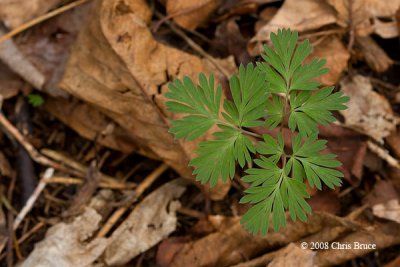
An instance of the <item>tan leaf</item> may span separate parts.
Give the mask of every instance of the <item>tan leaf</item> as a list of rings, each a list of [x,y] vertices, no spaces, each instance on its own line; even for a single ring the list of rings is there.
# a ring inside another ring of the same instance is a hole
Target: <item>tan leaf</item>
[[[11,28],[15,28],[23,23],[36,17],[43,14],[58,4],[62,2],[62,0],[28,0],[30,1],[22,0],[0,0],[0,19],[5,23],[7,27]]]
[[[378,0],[352,0],[350,6],[348,0],[326,0],[337,12],[337,23],[343,27],[348,27],[349,23],[353,26],[355,31],[358,36],[366,36],[373,32],[380,34],[384,39],[386,35],[391,37],[393,33],[393,29],[390,30],[392,34],[387,34],[380,23],[376,19],[385,17],[392,20],[394,23],[394,16],[396,11],[400,6],[400,0],[389,1],[389,2]],[[350,17],[350,10],[352,10]]]
[[[176,211],[180,206],[179,201],[173,201],[182,195],[186,189],[183,185],[181,180],[175,180],[164,185],[149,195],[136,207],[122,224],[115,230],[110,238],[110,242],[105,252],[105,260],[108,265],[121,265],[126,263],[138,255],[154,246],[165,238],[176,229],[177,222]]]
[[[268,267],[295,267],[299,266],[300,261],[301,262],[301,266],[306,267],[315,267],[314,263],[316,252],[307,249],[303,249],[299,247],[292,243],[288,244],[283,250],[279,252],[278,256],[272,260]]]
[[[183,247],[174,257],[170,267],[184,267],[189,266],[193,267],[220,266],[230,266],[238,263],[246,259],[249,259],[263,251],[274,248],[278,245],[281,245],[296,241],[304,236],[320,231],[325,224],[331,219],[317,213],[313,213],[308,219],[309,223],[303,223],[299,221],[294,222],[288,219],[286,228],[281,232],[269,232],[265,237],[250,235],[240,224],[238,216],[235,223],[233,220],[230,226],[221,228],[219,232],[212,233],[196,241],[187,243]],[[327,224],[331,225],[332,221]]]
[[[127,131],[143,151],[148,151],[174,168],[183,176],[191,177],[191,170],[187,166],[188,161],[193,156],[196,143],[192,142],[177,142],[168,131],[168,117],[173,115],[165,111],[163,93],[167,88],[166,84],[176,77],[181,77],[185,75],[196,78],[199,72],[208,73],[212,71],[209,61],[157,42],[147,26],[151,23],[152,13],[145,0],[100,0],[94,2],[93,13],[89,23],[82,31],[70,59],[63,79],[60,86],[68,92],[99,109]],[[232,60],[225,60],[226,64],[233,66]]]
[[[107,240],[104,238],[96,238],[93,240],[89,241],[92,234],[97,229],[102,218],[93,208],[87,208],[83,214],[75,218],[73,222],[69,224],[63,223],[59,223],[52,227],[47,231],[45,239],[35,245],[35,248],[26,260],[22,263],[21,267],[40,266],[46,267],[59,266],[67,266],[86,267],[93,263],[104,251],[107,245]]]
[[[392,199],[387,202],[379,204],[374,205],[372,208],[373,213],[375,216],[400,223],[400,207],[399,200],[397,199]]]
[[[372,90],[372,84],[368,78],[360,75],[357,75],[352,78],[348,78],[341,81],[341,89],[345,95],[349,96],[350,100],[348,104],[348,109],[341,111],[341,114],[344,116],[346,125],[359,131],[379,141],[388,136],[395,130],[397,122],[390,105],[386,98]]]
[[[327,63],[326,62],[326,67],[330,71],[317,79],[324,85],[335,85],[339,79],[343,72],[347,67],[350,56],[348,51],[338,37],[332,36],[327,38],[322,42],[315,47],[314,50],[308,59],[310,60],[316,57],[319,58],[325,58]],[[332,51],[336,51],[333,54]]]
[[[166,7],[167,12],[168,16],[172,17],[175,22],[182,27],[188,29],[194,29],[198,26],[207,21],[209,17],[217,8],[221,4],[222,0],[202,0],[198,1],[176,0],[167,0]]]
[[[336,23],[335,11],[327,4],[319,0],[303,0],[300,5],[298,0],[286,0],[276,14],[269,23],[262,27],[250,41],[248,48],[250,54],[254,55],[258,54],[262,51],[262,47],[261,43],[267,41],[271,32],[274,32],[280,28],[289,28],[292,30],[296,30],[300,32],[319,28],[326,25]]]

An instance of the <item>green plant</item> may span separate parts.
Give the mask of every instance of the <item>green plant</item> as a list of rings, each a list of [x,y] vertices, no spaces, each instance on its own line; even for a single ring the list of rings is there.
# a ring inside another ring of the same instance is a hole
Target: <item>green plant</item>
[[[29,103],[34,107],[39,107],[43,105],[44,101],[43,97],[41,95],[32,93],[27,96],[28,100]]]
[[[258,166],[246,169],[242,180],[250,184],[240,202],[254,204],[240,220],[250,232],[266,235],[272,216],[272,224],[275,231],[286,225],[285,210],[288,210],[292,219],[305,221],[311,209],[305,199],[309,197],[306,183],[321,190],[323,183],[330,188],[340,185],[343,174],[335,169],[341,165],[332,154],[323,154],[327,141],[318,139],[318,124],[326,125],[335,121],[332,111],[346,109],[345,103],[350,99],[339,92],[333,92],[334,87],[323,87],[314,79],[326,73],[325,59],[316,59],[304,64],[312,49],[308,39],[297,45],[298,33],[286,29],[271,34],[272,48],[265,45],[262,57],[265,62],[239,67],[239,73],[230,78],[229,82],[232,101],[225,99],[222,110],[220,106],[222,91],[220,84],[216,88],[213,74],[207,78],[204,74],[199,74],[199,85],[194,84],[190,78],[184,77],[182,81],[178,79],[169,84],[170,91],[165,96],[171,100],[166,103],[168,110],[177,113],[186,113],[183,118],[171,121],[172,126],[170,130],[177,138],[195,139],[203,135],[215,124],[220,130],[214,133],[215,140],[201,141],[197,152],[198,156],[190,161],[189,165],[195,168],[193,173],[200,182],[205,183],[209,181],[211,186],[215,185],[220,177],[224,181],[235,176],[236,161],[243,168],[247,163],[250,167],[253,162]],[[273,129],[279,127],[279,132],[275,138],[267,134],[260,136],[245,129],[263,126]],[[292,150],[284,145],[283,130],[286,123],[292,134]],[[254,144],[251,139],[255,136],[260,137],[260,141]]]

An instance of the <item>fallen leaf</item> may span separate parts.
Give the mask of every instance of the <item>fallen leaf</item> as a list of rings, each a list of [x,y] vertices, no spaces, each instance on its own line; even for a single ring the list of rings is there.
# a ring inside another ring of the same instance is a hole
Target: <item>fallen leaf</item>
[[[162,241],[157,250],[156,259],[157,265],[161,267],[169,267],[172,261],[174,256],[180,251],[186,242],[190,241],[190,236],[186,236],[182,237],[171,237]]]
[[[174,257],[170,267],[184,267],[189,266],[194,267],[217,266],[221,267],[228,266],[238,263],[253,257],[263,251],[281,246],[288,243],[293,242],[307,235],[317,232],[323,228],[323,226],[335,224],[332,220],[324,215],[313,213],[308,219],[308,223],[304,223],[300,221],[293,222],[288,220],[286,228],[280,232],[269,232],[265,237],[250,235],[239,223],[240,218],[235,216],[236,222],[225,228],[221,228],[219,232],[212,233],[196,241],[188,242]]]
[[[300,32],[304,31],[313,30],[336,22],[336,18],[334,10],[325,2],[318,0],[302,0],[300,5],[297,0],[286,0],[276,14],[267,25],[263,26],[249,42],[248,49],[250,55],[258,55],[262,50],[262,43],[268,40],[271,32],[274,32],[281,28],[289,28]]]
[[[295,267],[299,266],[299,262],[301,262],[301,266],[306,267],[313,267],[315,266],[314,262],[316,254],[317,253],[313,251],[308,249],[303,249],[292,243],[290,243],[281,251],[279,253],[268,265],[268,267]]]
[[[363,56],[366,62],[371,68],[373,70],[377,72],[384,72],[388,70],[390,66],[392,66],[394,62],[380,46],[370,37],[366,36],[367,37],[356,37],[356,43],[360,49]]]
[[[5,155],[0,150],[0,175],[6,177],[11,177],[12,173],[12,170],[9,162]]]
[[[67,125],[84,137],[93,141],[97,136],[97,140],[100,144],[113,149],[129,153],[137,149],[132,138],[126,130],[122,129],[119,125],[115,125],[112,133],[104,136],[101,133],[106,129],[108,125],[111,125],[117,124],[92,106],[78,101],[71,101],[61,98],[54,98],[48,97],[43,106],[45,110],[49,112],[63,123]],[[153,158],[156,157],[155,155],[144,151],[140,151],[141,153]]]
[[[44,267],[63,266],[86,267],[90,265],[102,254],[108,243],[105,238],[96,238],[90,241],[90,238],[97,229],[102,218],[96,210],[92,208],[86,208],[85,212],[81,215],[75,218],[72,223],[59,223],[52,227],[47,231],[45,239],[36,244],[34,249],[26,260],[21,265],[21,267],[40,266]]]
[[[58,84],[62,76],[73,44],[76,40],[79,32],[88,17],[91,4],[89,0],[88,4],[81,5],[61,14],[42,23],[29,30],[26,34],[18,36],[13,39],[25,58],[37,68],[44,77],[45,82],[39,89],[53,96],[57,96],[66,97],[67,95],[65,91],[60,90]]]
[[[308,60],[315,58],[322,58],[326,59],[326,65],[325,67],[329,69],[328,73],[319,77],[317,80],[325,85],[334,85],[337,83],[343,72],[343,71],[347,69],[348,62],[350,55],[348,51],[339,38],[335,36],[331,36],[326,38],[320,43],[316,46],[311,54],[308,58]],[[334,51],[334,53],[331,52]]]
[[[384,265],[384,267],[396,267],[400,266],[400,256],[398,256],[393,260],[389,262],[390,263]]]
[[[394,154],[397,158],[400,158],[400,130],[397,130],[394,132],[386,138],[386,143],[389,145],[392,150]]]
[[[379,204],[386,203],[394,199],[397,199],[399,196],[396,190],[392,181],[378,180],[375,184],[372,189],[367,195],[364,200],[370,206],[374,206]]]
[[[351,98],[348,104],[348,109],[341,111],[341,114],[344,116],[346,125],[367,135],[378,141],[380,141],[391,134],[396,128],[397,121],[394,115],[390,104],[385,97],[373,91],[371,82],[368,78],[360,75],[357,75],[352,78],[343,79],[340,83],[342,92]]]
[[[391,28],[389,31],[393,32],[395,27],[395,20],[394,18],[396,10],[400,7],[400,0],[397,0],[386,2],[379,0],[352,0],[349,7],[349,0],[327,0],[328,3],[334,7],[337,12],[337,23],[341,26],[347,28],[350,22],[357,36],[366,36],[374,32],[378,34],[382,33],[381,37],[385,38],[385,36],[392,38],[393,33],[389,35],[383,32],[389,30],[384,28],[389,26]],[[379,18],[384,18],[394,21],[388,25],[381,25]],[[351,17],[349,13],[350,9],[352,10]]]
[[[307,202],[308,202],[314,212],[320,211],[321,212],[325,212],[333,214],[338,214],[340,210],[341,206],[340,204],[340,200],[336,191],[330,190],[326,192],[320,191],[318,191],[314,194],[311,197]]]
[[[215,70],[208,60],[186,53],[156,41],[148,27],[151,22],[152,15],[151,10],[144,0],[134,1],[111,0],[111,1],[100,0],[95,2],[89,22],[80,35],[69,60],[61,86],[64,90],[97,108],[113,120],[128,132],[135,141],[135,145],[143,151],[149,151],[172,167],[185,177],[191,177],[192,170],[187,167],[188,162],[194,155],[194,149],[197,143],[176,141],[172,134],[168,133],[168,120],[174,115],[165,110],[165,99],[163,94],[167,89],[168,82],[175,78],[187,75],[194,78],[201,72],[209,73]],[[218,63],[234,66],[232,59]]]
[[[268,8],[264,8],[259,14],[258,20],[255,24],[255,32],[261,31],[260,30],[261,28],[269,23],[274,16],[275,16],[279,9],[275,7],[266,7]]]
[[[15,44],[12,39],[8,39],[1,43],[0,44],[0,60],[6,65],[13,71],[20,76],[25,80],[36,88],[41,89],[45,82],[45,78],[43,74],[28,60]],[[0,36],[4,34],[4,32],[0,27]]]
[[[3,64],[0,63],[0,96],[3,100],[11,98],[17,95],[22,87],[24,83],[22,79],[21,79],[7,67]]]
[[[4,22],[7,27],[11,28],[15,28],[19,26],[23,23],[45,13],[52,8],[58,5],[63,0],[32,0],[28,1],[24,0],[0,0],[0,19]]]
[[[393,199],[385,203],[379,204],[374,205],[372,208],[373,214],[378,217],[382,218],[396,222],[400,224],[400,207],[399,200],[397,199]]]
[[[210,48],[210,50],[213,54],[217,54],[225,57],[231,55],[233,55],[238,63],[246,65],[252,61],[246,49],[248,39],[247,41],[243,36],[236,21],[232,18],[219,24],[216,29],[215,33],[215,37],[212,41]]]
[[[218,8],[222,1],[220,0],[203,0],[197,1],[175,0],[167,0],[166,5],[166,10],[168,16],[173,18],[174,22],[175,22],[180,26],[184,28],[193,30],[208,20],[210,15]]]
[[[371,252],[382,250],[382,249],[400,244],[400,228],[394,223],[386,223],[388,224],[379,225],[372,227],[361,229],[342,238],[335,240],[340,244],[350,244],[351,248],[349,249],[338,249],[318,250],[315,260],[315,266],[334,266],[343,264],[348,261],[365,255]],[[356,248],[357,244],[362,244],[369,245],[369,248]],[[374,248],[370,245],[375,245]]]
[[[105,262],[109,265],[121,265],[126,263],[138,255],[154,246],[165,238],[175,230],[177,225],[176,211],[180,206],[179,201],[173,200],[180,197],[186,189],[181,180],[175,180],[164,185],[150,194],[142,201],[138,205],[125,220],[113,233],[109,239],[109,244],[105,252]]]

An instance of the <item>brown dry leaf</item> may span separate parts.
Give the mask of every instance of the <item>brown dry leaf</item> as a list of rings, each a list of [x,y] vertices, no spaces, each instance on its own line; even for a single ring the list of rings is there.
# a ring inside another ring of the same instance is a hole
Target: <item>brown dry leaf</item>
[[[5,42],[0,43],[0,60],[6,65],[13,71],[24,79],[36,88],[41,89],[45,82],[45,78],[43,74],[31,63],[19,49],[15,44],[13,40],[9,39],[4,41]],[[0,36],[4,34],[4,31],[0,28]]]
[[[269,23],[274,16],[275,16],[279,9],[275,7],[267,7],[260,12],[259,15],[258,21],[255,24],[255,28],[254,26],[255,32],[261,31],[260,30],[261,28]]]
[[[180,206],[179,201],[173,200],[180,197],[186,189],[182,180],[177,179],[164,185],[147,196],[131,213],[128,217],[113,233],[109,240],[109,244],[105,252],[105,260],[108,265],[121,265],[126,263],[138,255],[154,246],[165,238],[176,229],[177,223],[176,211]]]
[[[371,68],[373,70],[377,72],[384,72],[388,70],[391,65],[392,67],[393,61],[381,47],[370,37],[366,36],[367,37],[356,37],[355,41],[361,51],[361,53],[364,58],[366,62]]]
[[[258,55],[262,50],[262,42],[269,40],[270,33],[275,31],[280,28],[291,28],[292,30],[296,30],[300,32],[304,31],[317,29],[323,26],[335,23],[336,21],[335,11],[326,3],[319,0],[303,0],[300,5],[298,0],[286,0],[276,14],[268,24],[262,27],[250,41],[249,43],[248,50],[251,55]]]
[[[397,199],[393,199],[385,203],[379,204],[374,205],[372,208],[373,214],[378,217],[382,218],[396,222],[400,224],[400,207],[399,200]]]
[[[43,107],[50,113],[62,122],[72,128],[82,136],[93,141],[97,135],[97,140],[100,144],[113,149],[129,153],[135,150],[134,141],[127,132],[98,110],[87,104],[76,101],[70,101],[60,98],[46,98],[46,100]],[[107,125],[115,125],[112,133],[104,136],[100,134],[109,126]],[[140,153],[146,154],[145,150]],[[152,153],[149,156],[155,157]]]
[[[225,56],[233,55],[238,63],[246,65],[252,61],[246,49],[248,39],[244,38],[236,21],[233,18],[226,21],[221,22],[217,27],[215,33],[215,37],[212,41],[210,49],[214,54]]]
[[[169,267],[171,262],[173,258],[182,248],[186,242],[190,241],[191,237],[189,236],[185,236],[181,237],[171,237],[162,241],[160,245],[158,247],[156,257],[157,266],[164,267]]]
[[[323,192],[324,191],[318,191],[314,194],[311,197],[307,202],[308,202],[314,212],[320,211],[321,212],[325,212],[333,214],[338,214],[340,210],[341,205],[340,204],[340,200],[336,191],[332,190],[331,190]]]
[[[393,260],[387,264],[384,265],[384,267],[396,267],[400,266],[400,256],[397,257]]]
[[[268,265],[268,267],[295,267],[299,266],[300,261],[302,267],[314,267],[314,261],[316,254],[316,252],[307,249],[303,249],[299,247],[292,243],[291,243],[285,247]]]
[[[365,198],[364,200],[369,206],[373,206],[384,203],[391,201],[389,200],[397,199],[399,196],[392,181],[378,180],[372,189]]]
[[[4,64],[0,63],[0,96],[3,100],[14,97],[18,94],[20,89],[22,88],[24,83],[22,79],[21,79],[7,67]]]
[[[345,119],[345,123],[347,126],[357,130],[369,136],[378,141],[380,141],[391,134],[396,129],[396,125],[398,122],[392,111],[390,103],[388,102],[386,98],[372,90],[372,84],[368,78],[360,75],[357,75],[352,78],[343,79],[340,84],[344,94],[350,97],[350,100],[348,104],[348,109],[341,112]]]
[[[98,238],[89,241],[89,240],[95,230],[96,231],[102,218],[96,210],[92,208],[86,208],[85,212],[80,216],[76,217],[73,222],[68,224],[64,223],[59,223],[49,229],[44,240],[36,244],[34,249],[26,260],[22,263],[21,267],[40,266],[46,267],[61,266],[87,267],[91,264],[102,254],[108,243],[105,238]]]
[[[308,223],[303,223],[299,221],[293,222],[288,218],[287,227],[280,232],[270,232],[264,237],[250,235],[239,223],[240,218],[236,218],[236,222],[225,228],[222,228],[219,232],[213,233],[196,241],[187,243],[175,256],[170,266],[173,267],[184,267],[189,266],[193,267],[210,266],[220,266],[218,267],[229,266],[241,262],[258,254],[262,251],[274,248],[281,245],[296,241],[304,236],[320,231],[324,226],[337,224],[333,221],[331,216],[327,216],[323,214],[313,213],[308,219]]]
[[[94,266],[93,264],[104,252],[109,241],[105,238],[92,238],[93,233],[99,228],[102,218],[101,214],[105,209],[110,201],[114,201],[113,192],[110,190],[101,190],[96,196],[92,198],[88,206],[81,215],[76,217],[69,223],[61,222],[49,228],[44,239],[36,244],[34,249],[25,261],[21,265],[21,267],[40,266],[46,267],[63,266],[85,267]]]
[[[63,1],[61,0],[28,0],[30,1],[22,0],[0,0],[0,20],[2,20],[7,27],[11,28],[15,28],[25,22],[45,13],[49,10],[57,5]]]
[[[342,264],[348,261],[367,254],[374,251],[378,251],[382,249],[400,244],[400,229],[396,223],[387,223],[386,224],[380,225],[365,229],[361,229],[344,237],[337,240],[336,241],[341,244],[347,244],[351,245],[351,249],[338,249],[318,250],[315,261],[316,266],[334,266]],[[363,244],[375,244],[375,248],[363,249],[355,249],[356,243]]]
[[[394,154],[397,158],[400,158],[400,130],[398,129],[389,136],[386,139],[387,144],[389,145]]]
[[[394,38],[397,34],[395,20],[394,18],[396,10],[400,7],[400,0],[396,0],[388,2],[377,0],[352,0],[349,7],[349,0],[326,0],[337,12],[337,24],[343,27],[347,27],[350,22],[357,36],[366,36],[374,32],[381,35],[381,37]],[[384,22],[379,19],[384,18],[387,20],[393,20],[390,22]],[[351,20],[349,14],[350,8],[352,9]]]
[[[109,240],[109,244],[105,252],[105,260],[108,265],[121,265],[126,263],[138,255],[154,246],[174,231],[175,231],[177,222],[176,211],[180,206],[179,201],[173,200],[178,198],[185,192],[186,188],[183,183],[183,181],[178,179],[164,185],[147,196],[131,213],[128,217],[113,233]]]
[[[202,0],[198,1],[176,0],[167,0],[166,7],[167,15],[173,19],[178,25],[184,28],[193,30],[208,20],[209,16],[218,8],[222,1],[220,0]]]
[[[11,177],[12,173],[12,170],[9,162],[5,155],[0,150],[0,175],[6,177]]]
[[[199,72],[209,73],[215,71],[209,61],[157,42],[153,37],[148,27],[151,22],[152,15],[151,10],[144,0],[101,0],[93,2],[92,15],[88,24],[82,31],[70,58],[61,87],[75,96],[93,105],[115,121],[129,133],[143,151],[149,151],[159,159],[163,160],[185,177],[191,177],[191,171],[187,166],[189,159],[193,156],[196,143],[176,141],[168,131],[168,124],[166,116],[173,116],[165,110],[163,92],[168,89],[166,84],[172,79],[186,75],[196,78]],[[234,66],[233,60],[226,60],[219,63]]]
[[[6,220],[5,214],[2,208],[2,205],[0,205],[0,251],[2,251],[7,242],[8,238],[8,234]]]
[[[327,63],[326,62],[326,66],[329,70],[328,73],[318,78],[318,81],[325,85],[333,85],[337,83],[344,70],[347,69],[348,62],[350,55],[348,51],[338,37],[334,36],[330,36],[322,42],[315,47],[312,53],[309,57],[309,60],[316,57],[319,58],[325,58]]]
[[[58,96],[67,97],[66,93],[58,88],[58,84],[63,74],[69,55],[73,43],[76,41],[78,34],[85,22],[90,8],[91,0],[87,4],[81,5],[73,9],[63,13],[36,26],[25,34],[17,36],[13,39],[24,56],[28,60],[43,74],[45,81],[42,91],[46,92],[53,96]]]

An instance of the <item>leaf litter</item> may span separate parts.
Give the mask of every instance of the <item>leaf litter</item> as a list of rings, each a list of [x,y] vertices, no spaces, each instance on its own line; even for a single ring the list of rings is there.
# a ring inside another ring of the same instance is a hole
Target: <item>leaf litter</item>
[[[44,22],[1,44],[0,55],[1,59],[0,90],[3,114],[13,119],[15,95],[28,95],[34,88],[44,95],[44,106],[32,110],[35,132],[25,140],[38,148],[56,148],[67,152],[64,157],[71,157],[88,165],[93,159],[104,162],[103,167],[125,190],[100,191],[97,184],[90,190],[94,197],[87,199],[68,217],[61,218],[62,211],[70,207],[81,188],[61,178],[62,184],[48,184],[21,228],[15,232],[17,239],[14,245],[7,245],[9,216],[21,209],[17,181],[13,136],[0,132],[2,182],[0,188],[2,199],[1,233],[2,255],[8,264],[19,261],[24,266],[116,266],[123,264],[154,265],[156,261],[166,266],[290,266],[303,259],[314,266],[345,265],[351,260],[362,266],[366,261],[396,262],[396,255],[392,252],[400,243],[397,225],[399,221],[398,142],[398,105],[388,95],[398,90],[399,80],[395,76],[399,59],[393,44],[398,36],[399,1],[352,1],[351,7],[346,0],[268,1],[154,1],[150,7],[146,1],[120,0],[96,0]],[[236,204],[246,186],[235,179],[215,190],[170,180],[177,175],[191,179],[191,169],[186,167],[194,152],[195,143],[183,144],[175,140],[166,130],[173,115],[166,110],[163,95],[169,82],[186,75],[196,79],[199,72],[213,73],[226,90],[227,76],[237,72],[237,64],[253,61],[271,32],[283,27],[299,30],[301,39],[309,38],[315,48],[311,56],[326,58],[330,73],[319,78],[324,85],[334,85],[351,98],[348,110],[337,115],[341,123],[320,129],[321,136],[329,140],[328,150],[338,155],[345,178],[344,186],[328,195],[321,196],[309,189],[311,197],[310,204],[322,213],[314,213],[306,223],[291,223],[278,233],[269,232],[266,238],[248,235],[238,222],[247,207],[238,209]],[[0,19],[5,26],[4,33],[59,6],[63,1],[37,1],[15,1],[11,7],[7,1],[0,1]],[[129,201],[132,190],[126,185],[140,184],[148,171],[155,168],[157,159],[173,167],[135,205],[131,204],[106,236],[96,237],[115,211]],[[298,245],[303,241],[350,243],[354,242],[375,243],[377,249],[355,250],[301,250]],[[59,167],[60,176],[85,180],[85,173]],[[45,168],[38,165],[36,171],[38,175]],[[93,205],[100,196],[102,204]],[[184,30],[178,34],[175,24]]]

